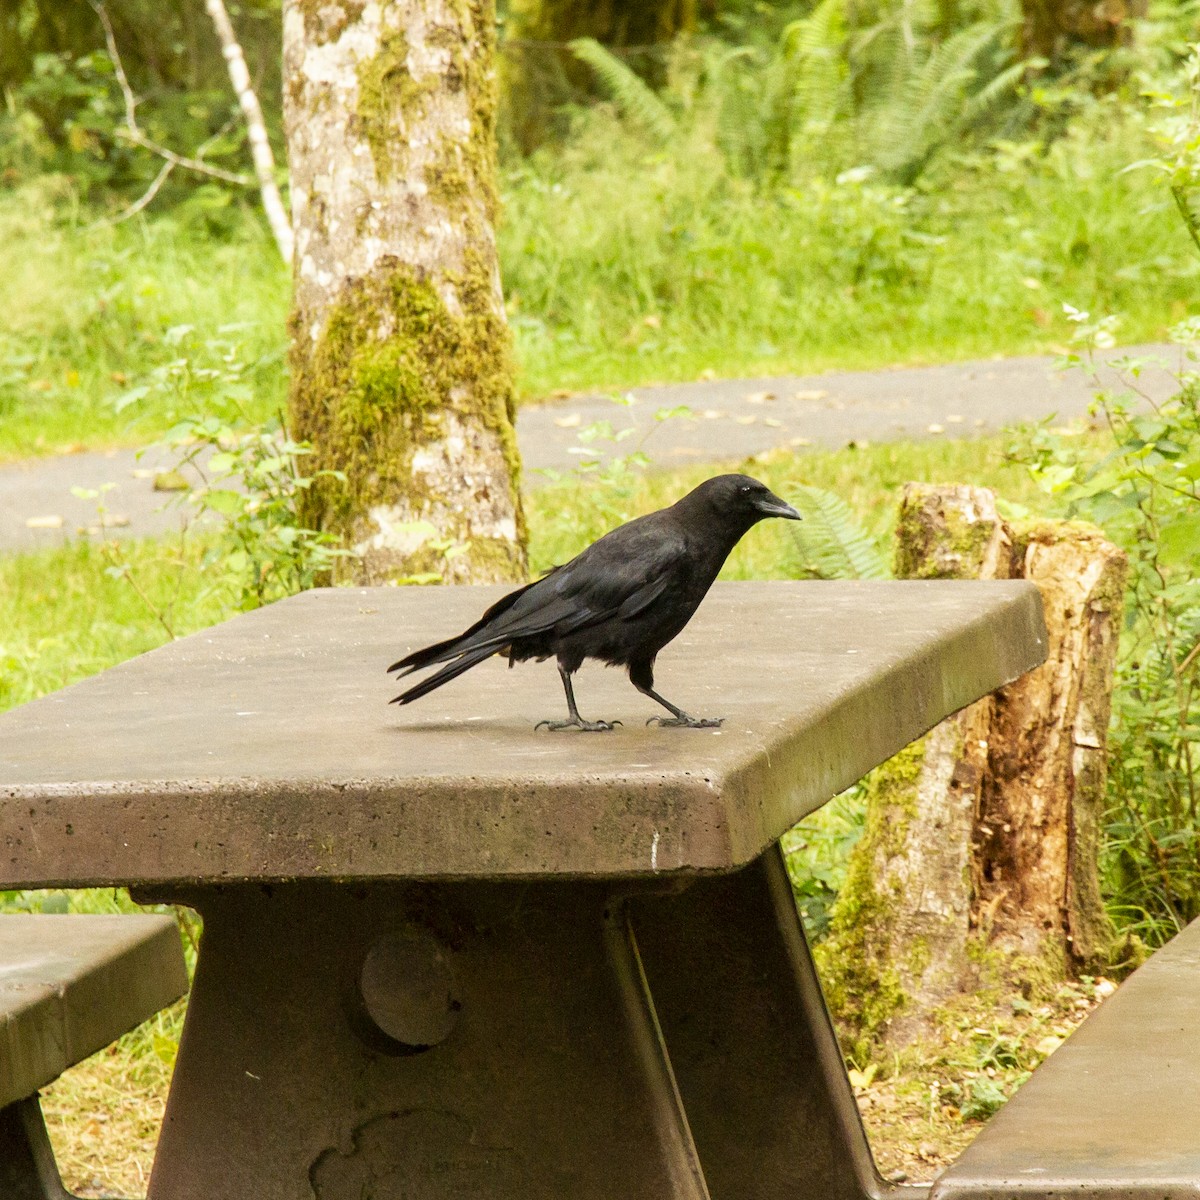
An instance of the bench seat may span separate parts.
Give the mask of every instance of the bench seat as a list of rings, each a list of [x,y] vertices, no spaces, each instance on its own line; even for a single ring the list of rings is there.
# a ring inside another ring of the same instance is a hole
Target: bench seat
[[[6,1200],[37,1200],[65,1198],[42,1122],[37,1092],[70,1068],[186,993],[187,976],[176,922],[172,917],[146,914],[78,915],[0,914],[0,1195]]]
[[[1131,1200],[1196,1200],[1200,1195],[1200,923],[1198,919],[1139,968],[1035,1073],[934,1185],[929,1200]]]

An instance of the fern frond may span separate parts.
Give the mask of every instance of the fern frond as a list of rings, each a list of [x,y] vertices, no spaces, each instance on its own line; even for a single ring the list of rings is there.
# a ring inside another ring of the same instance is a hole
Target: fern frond
[[[836,494],[811,486],[798,485],[790,488],[787,496],[805,520],[788,526],[798,551],[798,577],[822,579],[870,579],[887,577],[890,573],[888,562],[875,540],[859,523],[849,506]]]
[[[1002,70],[983,87],[968,99],[960,115],[958,124],[961,129],[969,129],[998,108],[1002,102],[1010,96],[1027,73],[1027,63],[1017,62]]]
[[[667,142],[676,134],[677,121],[669,108],[646,82],[610,51],[593,38],[580,38],[570,42],[569,47],[574,56],[592,69],[609,92],[621,113],[659,141]]]

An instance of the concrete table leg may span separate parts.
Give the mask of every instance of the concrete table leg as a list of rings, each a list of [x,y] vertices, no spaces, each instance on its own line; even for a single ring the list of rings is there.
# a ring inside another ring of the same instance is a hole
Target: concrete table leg
[[[699,878],[673,896],[631,899],[629,917],[676,1081],[712,1200],[861,1200],[888,1190],[876,1172],[778,847],[739,873]]]
[[[44,1123],[38,1096],[34,1095],[0,1108],[0,1196],[5,1200],[72,1200],[62,1185]]]
[[[498,1200],[703,1200],[707,1197],[863,1197],[869,1159],[821,1002],[788,891],[774,856],[738,875],[697,881],[678,894],[637,895],[603,882],[241,885],[173,892],[170,899],[197,907],[205,921],[204,939],[150,1190],[151,1200],[205,1200],[249,1196],[264,1200],[416,1200],[484,1196]],[[738,931],[743,920],[767,925]]]

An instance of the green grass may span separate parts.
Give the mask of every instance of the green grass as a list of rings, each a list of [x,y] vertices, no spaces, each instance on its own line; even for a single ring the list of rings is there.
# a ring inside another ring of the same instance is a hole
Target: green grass
[[[34,699],[164,643],[168,635],[157,614],[161,614],[178,636],[207,626],[233,614],[229,597],[213,592],[200,566],[201,545],[153,541],[123,543],[120,554],[147,599],[143,599],[127,581],[110,572],[115,558],[101,546],[80,539],[55,550],[0,556],[0,710]]]
[[[260,420],[278,408],[285,396],[283,361],[289,289],[285,273],[256,217],[244,211],[218,232],[173,214],[112,226],[95,224],[89,212],[75,210],[71,190],[49,178],[0,199],[0,239],[5,261],[0,288],[0,460],[59,452],[71,447],[143,443],[219,396],[242,401],[250,417]],[[153,388],[142,400],[135,399],[141,386]]]
[[[1121,337],[1130,342],[1160,337],[1169,315],[1181,316],[1193,302],[1198,261],[1160,180],[1146,171],[1122,173],[1151,150],[1139,118],[1110,108],[1103,129],[1083,125],[1043,154],[1033,146],[1006,146],[944,167],[914,191],[868,182],[822,180],[764,190],[731,177],[702,142],[690,153],[648,155],[597,119],[566,156],[535,160],[509,191],[504,231],[504,276],[519,340],[526,392],[696,378],[706,370],[724,376],[920,363],[1038,351],[1066,342],[1069,330],[1061,304],[1121,315]]]
[[[1005,144],[942,164],[914,189],[819,175],[766,188],[732,175],[717,150],[699,134],[668,150],[651,148],[599,108],[564,147],[506,167],[500,250],[524,398],[661,381],[928,362],[1048,350],[1068,339],[1062,304],[1121,316],[1120,337],[1128,343],[1156,338],[1192,307],[1199,264],[1158,176],[1123,168],[1151,151],[1140,112],[1100,105],[1050,148]],[[229,205],[215,225],[189,204],[114,226],[96,224],[63,181],[41,176],[0,198],[0,312],[0,461],[87,446],[143,443],[198,410],[235,407],[260,420],[284,404],[288,277],[253,208]]]

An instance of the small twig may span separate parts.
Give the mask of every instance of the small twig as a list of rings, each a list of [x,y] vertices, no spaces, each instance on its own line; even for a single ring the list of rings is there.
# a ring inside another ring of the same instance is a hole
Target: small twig
[[[251,181],[245,176],[211,165],[200,158],[180,155],[147,137],[138,124],[136,112],[138,100],[132,89],[121,59],[112,24],[102,0],[88,0],[103,26],[106,45],[124,101],[126,127],[115,131],[116,135],[162,158],[173,167],[178,167],[240,186],[249,186]]]
[[[152,201],[169,175],[175,169],[175,164],[169,161],[165,161],[160,171],[142,196],[117,216],[97,222],[96,225],[115,225],[131,218],[148,206]]]
[[[1181,677],[1200,656],[1200,641],[1198,641],[1183,659],[1176,670],[1176,676]]]
[[[174,641],[177,636],[171,624],[159,606],[155,605],[136,579],[129,563],[114,541],[105,541],[102,552],[120,572],[122,577],[130,586],[141,600],[145,607],[164,629],[170,639]]]

